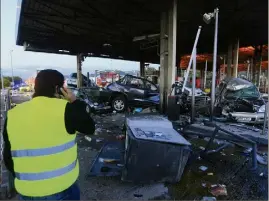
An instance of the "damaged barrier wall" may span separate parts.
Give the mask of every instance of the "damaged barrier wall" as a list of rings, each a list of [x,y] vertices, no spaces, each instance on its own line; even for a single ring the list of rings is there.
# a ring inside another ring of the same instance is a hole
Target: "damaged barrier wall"
[[[10,94],[9,90],[3,90],[1,94],[1,128],[0,126],[1,132],[0,144],[1,146],[1,151],[0,158],[1,156],[0,171],[0,195],[0,199],[5,199],[10,197],[11,193],[14,188],[14,184],[12,176],[8,170],[6,168],[4,164],[3,157],[3,150],[4,146],[3,139],[2,131],[3,133],[3,128],[6,116],[7,116],[7,112],[10,108],[11,107]]]

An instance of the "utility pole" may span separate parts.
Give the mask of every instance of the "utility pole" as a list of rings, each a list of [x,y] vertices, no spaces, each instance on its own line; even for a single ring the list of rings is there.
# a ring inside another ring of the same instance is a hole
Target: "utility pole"
[[[4,82],[2,68],[1,70],[1,78],[2,90],[4,89]]]
[[[10,64],[12,72],[12,77],[13,87],[15,83],[14,82],[13,68],[13,63],[12,59],[13,61],[12,56],[13,50],[10,50]]]

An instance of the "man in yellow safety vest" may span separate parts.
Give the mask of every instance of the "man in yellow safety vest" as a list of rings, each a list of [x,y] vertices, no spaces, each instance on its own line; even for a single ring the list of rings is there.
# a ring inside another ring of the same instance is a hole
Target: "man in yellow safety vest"
[[[15,187],[22,200],[80,200],[80,191],[76,181],[79,174],[79,166],[77,158],[77,153],[76,132],[92,135],[95,130],[95,124],[90,115],[90,107],[84,102],[76,99],[75,95],[69,90],[63,88],[64,82],[64,77],[59,71],[47,69],[39,72],[35,80],[35,91],[32,100],[21,104],[10,110],[8,112],[4,127],[3,138],[5,143],[4,156],[4,160],[7,168],[13,175],[15,179]],[[60,94],[66,99],[60,99]]]

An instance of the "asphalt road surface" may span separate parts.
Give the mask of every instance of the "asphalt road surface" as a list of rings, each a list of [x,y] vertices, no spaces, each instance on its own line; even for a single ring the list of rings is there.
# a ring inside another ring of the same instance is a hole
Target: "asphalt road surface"
[[[17,96],[12,96],[11,98],[11,102],[17,104],[19,104],[30,100],[32,98],[30,96],[26,95],[15,95]]]
[[[222,184],[226,185],[227,192],[227,196],[218,196],[216,200],[268,200],[268,165],[260,165],[256,171],[250,171],[251,163],[251,158],[242,154],[244,150],[233,147],[225,149],[220,153],[213,154],[207,157],[202,159],[196,154],[200,147],[206,146],[206,141],[197,138],[187,139],[191,142],[194,153],[190,159],[184,171],[181,181],[176,184],[160,184],[156,183],[145,185],[139,185],[131,183],[125,183],[116,177],[89,177],[90,167],[103,144],[108,141],[115,140],[117,136],[122,134],[122,128],[125,117],[123,114],[109,114],[94,117],[96,124],[96,130],[95,134],[86,139],[84,134],[79,134],[77,138],[78,146],[78,155],[80,166],[80,175],[78,181],[81,191],[81,199],[84,200],[145,200],[154,199],[195,200],[200,200],[205,196],[213,196],[210,192],[210,188],[215,185]],[[13,96],[12,101],[17,104],[30,100],[28,96]],[[208,170],[204,171],[199,170],[200,166],[206,166]]]

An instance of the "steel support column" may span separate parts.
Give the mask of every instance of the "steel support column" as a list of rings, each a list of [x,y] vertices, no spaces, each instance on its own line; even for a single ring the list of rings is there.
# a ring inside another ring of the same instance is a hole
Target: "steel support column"
[[[235,79],[238,75],[238,66],[239,50],[239,39],[237,39],[235,44],[234,47],[234,55],[233,68],[234,66],[233,71],[233,77],[235,77]]]
[[[173,2],[168,12],[164,12],[161,14],[160,45],[160,108],[161,112],[165,113],[167,106],[167,100],[170,87],[171,88],[175,81],[176,71],[176,46],[177,24],[177,0],[173,0]]]
[[[232,73],[231,72],[232,65],[232,61],[233,51],[232,53],[233,49],[233,45],[231,43],[228,48],[227,64],[227,77],[231,77]]]
[[[77,88],[81,88],[82,86],[82,56],[83,55],[79,54],[77,56]]]
[[[141,77],[145,77],[145,61],[144,63],[143,59],[141,59],[140,64],[140,75]]]
[[[160,88],[160,110],[163,114],[164,113],[166,109],[167,99],[167,93],[168,89],[167,84],[167,79],[168,59],[168,42],[167,38],[168,24],[168,19],[167,12],[163,12],[161,15],[160,30],[160,80],[159,84]]]
[[[172,86],[175,82],[176,72],[176,53],[177,35],[177,0],[173,0],[173,4],[172,4],[171,8],[168,13],[168,75],[167,84],[168,88]]]

